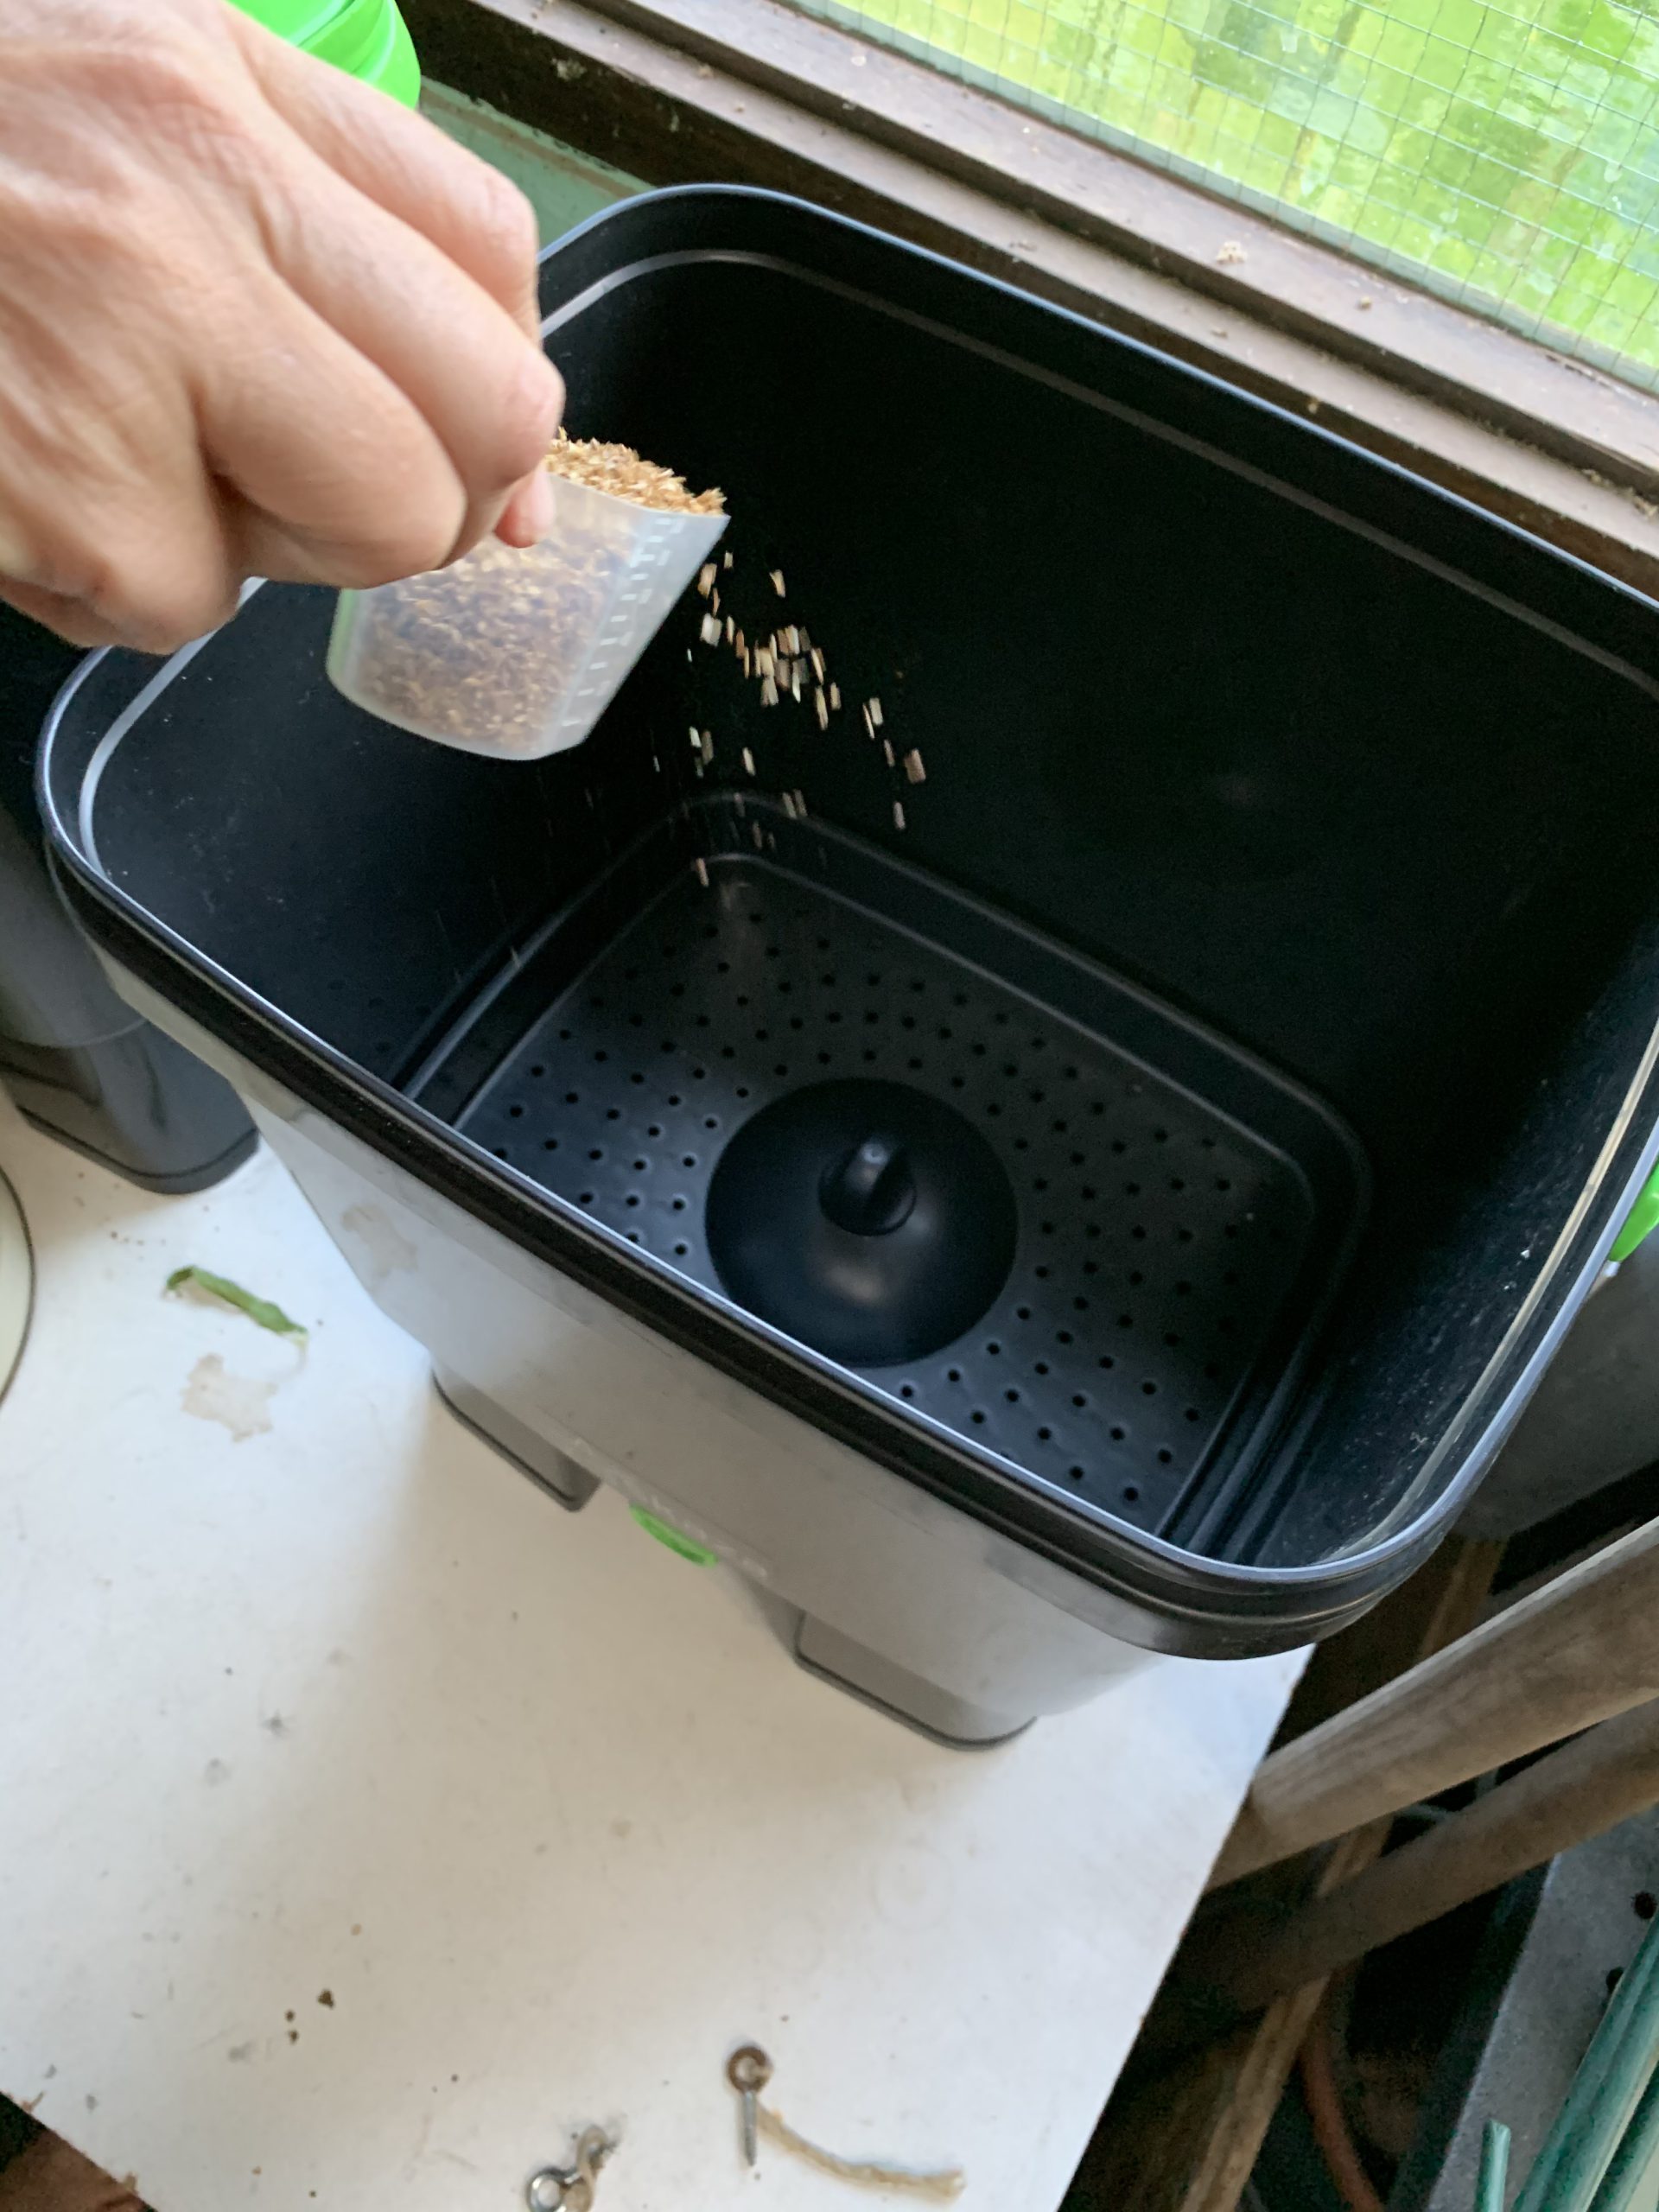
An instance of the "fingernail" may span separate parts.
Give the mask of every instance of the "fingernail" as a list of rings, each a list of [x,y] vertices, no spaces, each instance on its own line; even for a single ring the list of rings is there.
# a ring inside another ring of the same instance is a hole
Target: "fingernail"
[[[537,468],[524,487],[522,499],[523,518],[528,543],[532,544],[539,542],[551,528],[554,518],[554,496],[550,477],[545,468]]]

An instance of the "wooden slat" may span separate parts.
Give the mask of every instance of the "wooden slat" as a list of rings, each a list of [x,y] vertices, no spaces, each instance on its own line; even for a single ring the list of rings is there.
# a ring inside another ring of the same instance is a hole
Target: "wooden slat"
[[[1659,1694],[1659,1520],[1631,1533],[1516,1604],[1466,1637],[1270,1756],[1260,1770],[1211,1879],[1215,1887],[1539,1750]]]
[[[1349,1879],[1326,1883],[1319,1897],[1287,1918],[1264,1923],[1249,1915],[1187,1971],[1197,1974],[1196,2009],[1241,2014],[1300,1994],[1347,1965],[1659,1802],[1659,1699],[1601,1723]]]

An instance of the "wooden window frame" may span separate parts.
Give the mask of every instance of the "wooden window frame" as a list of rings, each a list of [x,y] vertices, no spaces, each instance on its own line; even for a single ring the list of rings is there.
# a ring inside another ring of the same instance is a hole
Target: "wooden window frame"
[[[1319,421],[1659,597],[1659,399],[1265,218],[777,0],[403,0],[425,68],[440,81],[654,184],[724,180],[797,193],[1010,281]]]

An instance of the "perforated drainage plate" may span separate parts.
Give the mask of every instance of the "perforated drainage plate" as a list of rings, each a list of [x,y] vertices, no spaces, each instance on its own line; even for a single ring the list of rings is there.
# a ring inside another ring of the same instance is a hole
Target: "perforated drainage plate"
[[[1015,1256],[1005,1284],[972,1328],[936,1355],[901,1366],[856,1370],[899,1411],[915,1409],[1040,1479],[1147,1527],[1161,1527],[1218,1447],[1267,1347],[1305,1320],[1309,1248],[1325,1242],[1317,1177],[1229,1116],[1147,1065],[1145,1032],[1163,1024],[1173,1047],[1234,1074],[1330,1140],[1323,1110],[1168,1014],[1134,994],[1139,1058],[846,899],[767,861],[730,855],[709,861],[709,887],[687,869],[556,1001],[480,1094],[461,1124],[473,1140],[708,1290],[720,1288],[705,1241],[705,1203],[712,1173],[734,1131],[785,1092],[831,1077],[883,1077],[948,1102],[985,1134],[1011,1179],[1020,1213]]]

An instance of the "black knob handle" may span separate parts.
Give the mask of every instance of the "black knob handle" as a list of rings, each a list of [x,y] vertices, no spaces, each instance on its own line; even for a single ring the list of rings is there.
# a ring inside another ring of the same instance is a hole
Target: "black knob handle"
[[[835,1224],[850,1232],[868,1236],[886,1234],[898,1228],[908,1217],[915,1204],[916,1190],[903,1147],[894,1140],[879,1133],[866,1139],[824,1173],[820,1186],[820,1200],[823,1211]]]

